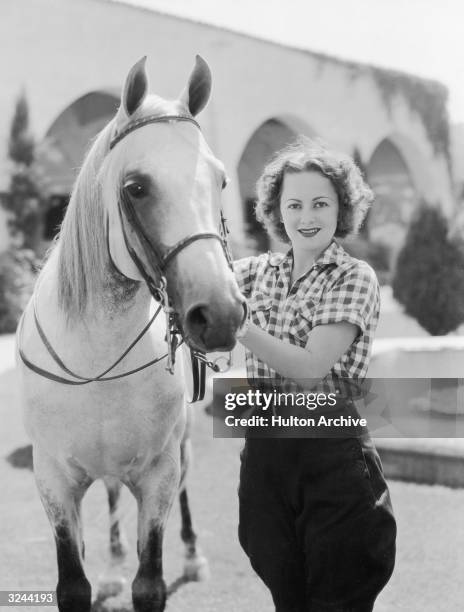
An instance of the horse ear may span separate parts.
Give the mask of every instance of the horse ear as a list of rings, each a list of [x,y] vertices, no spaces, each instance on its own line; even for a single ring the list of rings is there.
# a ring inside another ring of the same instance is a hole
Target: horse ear
[[[196,54],[196,62],[193,70],[189,78],[188,84],[181,94],[180,99],[187,107],[192,115],[195,116],[205,107],[210,97],[212,81],[210,68],[204,59],[200,56]]]
[[[142,103],[146,96],[148,89],[148,81],[145,66],[146,60],[146,56],[144,56],[132,67],[128,74],[123,88],[121,102],[127,116],[131,116]]]

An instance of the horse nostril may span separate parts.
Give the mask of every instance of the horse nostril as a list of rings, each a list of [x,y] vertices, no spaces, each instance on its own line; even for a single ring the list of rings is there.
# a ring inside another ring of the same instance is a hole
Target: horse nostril
[[[200,337],[206,329],[208,325],[207,310],[206,306],[201,305],[191,308],[187,314],[186,320],[187,326],[191,333],[196,337]]]
[[[235,303],[229,304],[215,302],[211,304],[200,303],[192,304],[187,310],[184,320],[184,328],[186,332],[186,338],[188,343],[198,349],[205,351],[227,351],[232,349],[235,344],[235,331],[245,313],[240,304]]]

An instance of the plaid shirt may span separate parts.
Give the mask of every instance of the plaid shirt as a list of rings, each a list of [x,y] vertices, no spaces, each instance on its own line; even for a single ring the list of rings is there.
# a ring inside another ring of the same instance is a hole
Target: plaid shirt
[[[309,332],[316,326],[346,321],[357,326],[360,332],[349,348],[334,365],[321,386],[326,390],[339,389],[342,383],[341,379],[362,380],[366,375],[369,363],[372,342],[378,319],[380,302],[378,282],[375,273],[368,264],[349,255],[334,239],[308,271],[290,286],[293,258],[291,249],[286,255],[268,253],[234,261],[234,270],[239,287],[247,299],[251,312],[251,318],[254,323],[274,336],[297,346],[307,347]],[[247,349],[246,362],[248,378],[269,378],[283,382],[282,377]]]

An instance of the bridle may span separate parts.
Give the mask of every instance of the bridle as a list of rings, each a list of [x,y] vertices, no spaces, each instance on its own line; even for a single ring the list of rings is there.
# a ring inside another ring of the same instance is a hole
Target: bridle
[[[175,353],[182,335],[177,322],[177,314],[171,306],[167,292],[167,283],[165,273],[172,260],[184,249],[197,240],[210,239],[218,240],[222,245],[226,259],[230,268],[232,268],[232,260],[227,241],[227,235],[228,231],[225,219],[221,208],[220,215],[220,233],[210,232],[197,233],[184,237],[164,253],[160,253],[147,236],[131,201],[122,189],[118,202],[118,208],[122,230],[126,248],[132,260],[136,266],[154,298],[161,303],[166,316],[168,354],[167,359],[167,368],[172,374],[175,361]],[[124,138],[135,130],[147,125],[156,123],[183,122],[190,122],[200,129],[199,125],[192,117],[185,115],[166,115],[164,116],[149,116],[130,123],[126,128],[114,137],[110,143],[110,150]],[[141,247],[151,267],[156,273],[157,281],[151,276],[129,241],[125,227],[124,216],[138,238]],[[192,354],[203,363],[205,359],[204,354],[199,351],[193,351]]]
[[[55,362],[64,372],[78,380],[61,377],[45,370],[30,361],[23,352],[19,341],[19,354],[25,365],[38,374],[56,382],[71,385],[80,385],[113,380],[125,377],[142,370],[166,358],[167,362],[166,369],[173,375],[176,351],[183,341],[181,329],[178,324],[178,315],[171,305],[167,290],[166,271],[169,265],[179,253],[197,240],[212,239],[221,242],[228,265],[232,270],[232,260],[227,241],[228,230],[222,208],[220,212],[220,233],[206,232],[189,235],[183,238],[162,254],[147,236],[130,199],[122,188],[118,202],[118,210],[125,246],[131,258],[145,282],[151,294],[160,305],[146,326],[116,362],[99,375],[91,378],[82,377],[68,369],[51,345],[40,324],[35,300],[33,304],[35,324],[44,345]],[[135,346],[153,324],[162,308],[166,317],[166,331],[167,353],[133,370],[117,375],[107,376]],[[205,391],[205,370],[206,364],[217,372],[222,371],[216,362],[208,361],[204,353],[190,348],[193,379],[193,396],[191,402],[203,399]],[[163,116],[150,116],[131,122],[120,132],[113,136],[109,146],[110,151],[130,133],[149,124],[177,122],[190,122],[200,129],[199,124],[189,115],[165,115]],[[145,256],[151,268],[155,272],[156,278],[151,275],[129,241],[125,225],[125,219],[135,233]],[[107,243],[110,260],[117,271],[110,252],[107,220]],[[23,316],[19,325],[19,338],[21,338]],[[226,366],[231,366],[229,358]]]

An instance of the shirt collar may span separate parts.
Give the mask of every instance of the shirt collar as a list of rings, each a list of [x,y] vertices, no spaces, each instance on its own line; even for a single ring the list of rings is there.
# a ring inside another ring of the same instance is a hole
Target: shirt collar
[[[333,264],[338,266],[345,262],[348,255],[341,245],[334,239],[333,239],[326,249],[319,256],[310,269],[315,268],[319,268]],[[269,262],[273,267],[277,267],[282,271],[291,270],[293,262],[293,251],[291,247],[285,255],[277,253],[275,254],[270,254]]]
[[[346,261],[347,255],[346,251],[343,248],[334,238],[329,245],[321,254],[315,262],[314,266],[320,267],[332,264],[340,265]]]

